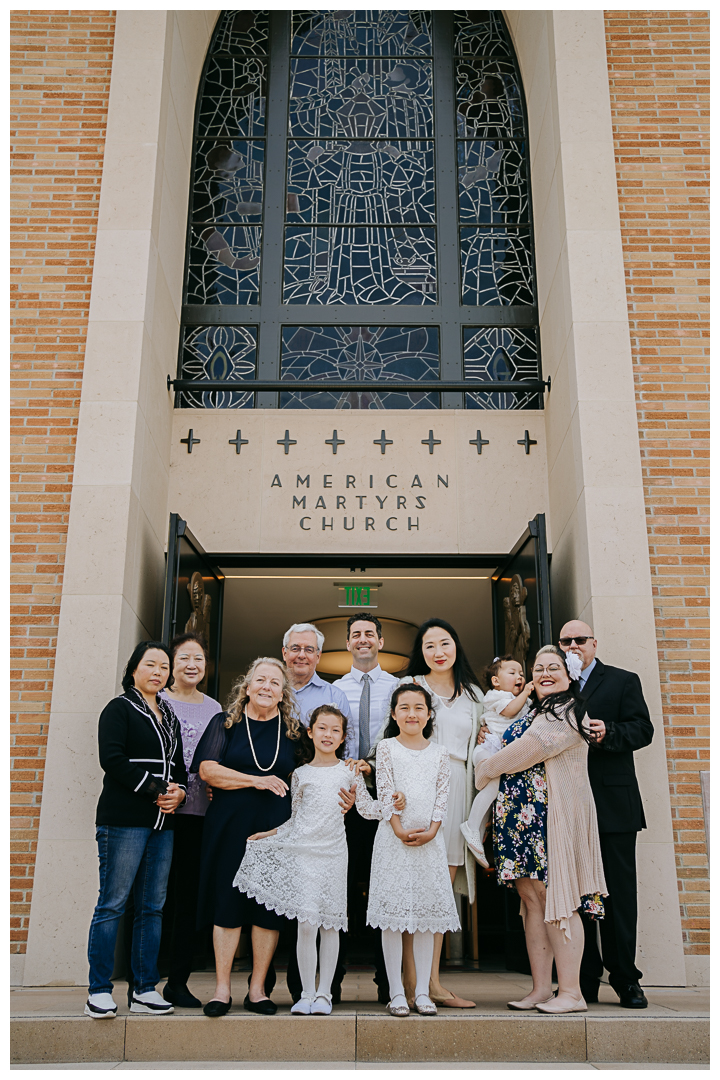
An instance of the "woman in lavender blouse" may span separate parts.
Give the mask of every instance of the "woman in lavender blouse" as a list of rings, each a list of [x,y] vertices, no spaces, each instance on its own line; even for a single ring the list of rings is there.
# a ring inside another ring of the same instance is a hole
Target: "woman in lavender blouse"
[[[194,952],[197,944],[196,917],[201,845],[204,817],[209,804],[205,784],[196,773],[188,775],[187,798],[175,815],[174,828],[174,846],[169,888],[174,898],[174,913],[170,938],[170,961],[167,982],[163,990],[164,999],[182,1008],[201,1008],[202,1002],[189,991],[187,984],[192,968]],[[161,692],[171,705],[180,725],[185,765],[189,768],[197,745],[210,720],[223,710],[218,702],[196,689],[205,677],[207,657],[203,637],[195,633],[185,633],[175,637],[170,646],[173,657],[173,680],[170,689]]]

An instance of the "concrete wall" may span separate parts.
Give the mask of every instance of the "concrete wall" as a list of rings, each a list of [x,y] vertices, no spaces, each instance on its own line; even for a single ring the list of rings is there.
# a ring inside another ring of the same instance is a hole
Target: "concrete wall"
[[[685,984],[685,972],[677,893],[654,618],[618,204],[603,14],[599,11],[511,11],[506,14],[515,42],[528,105],[543,370],[554,382],[546,407],[546,424],[554,618],[557,630],[568,618],[582,618],[594,626],[601,659],[639,672],[657,733],[652,745],[637,753],[636,762],[649,828],[639,835],[639,965],[649,983]]]
[[[23,977],[26,984],[83,983],[86,979],[86,934],[97,893],[97,853],[92,822],[101,780],[96,747],[97,716],[107,701],[119,691],[121,666],[138,640],[158,633],[161,612],[172,406],[165,379],[176,367],[194,108],[199,78],[217,12],[118,11],[94,270],[46,768],[28,946]]]
[[[69,538],[36,880],[24,984],[84,983],[86,934],[96,896],[97,866],[92,824],[99,780],[95,743],[96,715],[119,686],[119,664],[139,637],[158,625],[173,408],[163,380],[174,369],[177,346],[193,109],[198,80],[215,12],[119,12],[108,125],[108,138]],[[554,555],[556,605],[561,618],[573,614],[594,620],[603,658],[640,671],[655,721],[661,725],[656,655],[618,223],[601,12],[508,12],[523,73],[530,114],[542,337],[545,369],[555,382],[545,416],[550,526]],[[661,739],[637,757],[651,827],[641,843],[641,964],[648,983],[681,984],[685,981],[674,871],[665,757]]]

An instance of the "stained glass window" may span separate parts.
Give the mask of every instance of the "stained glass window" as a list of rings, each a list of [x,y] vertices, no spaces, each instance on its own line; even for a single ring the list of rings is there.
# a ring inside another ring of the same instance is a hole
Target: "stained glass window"
[[[540,378],[528,137],[522,82],[503,14],[498,11],[221,11],[205,62],[197,104],[179,376],[183,383],[176,402],[184,407],[375,408],[543,408],[539,390],[471,391],[462,382],[515,382]],[[258,389],[191,389],[189,382],[252,382]],[[423,388],[385,391],[381,384],[417,384]],[[343,391],[342,383],[369,383],[368,391]],[[291,390],[276,389],[281,381],[303,384]],[[442,387],[455,383],[454,397]]]
[[[532,329],[488,328],[471,328],[465,327],[463,333],[464,378],[469,381],[505,381],[537,378],[538,364],[537,331]],[[477,408],[499,410],[542,407],[538,395],[520,392],[483,392],[465,394],[466,408]]]
[[[438,383],[440,370],[438,327],[376,326],[289,326],[282,329],[281,379],[288,382],[364,381]],[[389,392],[282,392],[281,408],[439,408],[439,393],[423,389],[417,393]]]

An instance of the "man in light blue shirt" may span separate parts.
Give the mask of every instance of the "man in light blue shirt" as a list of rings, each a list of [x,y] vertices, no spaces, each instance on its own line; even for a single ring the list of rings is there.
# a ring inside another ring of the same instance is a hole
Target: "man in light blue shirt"
[[[298,703],[302,722],[307,728],[311,712],[321,704],[335,704],[349,720],[351,715],[348,701],[344,693],[332,684],[321,679],[316,672],[321,655],[325,636],[310,623],[299,623],[291,626],[283,636],[283,658],[288,669],[293,690]]]

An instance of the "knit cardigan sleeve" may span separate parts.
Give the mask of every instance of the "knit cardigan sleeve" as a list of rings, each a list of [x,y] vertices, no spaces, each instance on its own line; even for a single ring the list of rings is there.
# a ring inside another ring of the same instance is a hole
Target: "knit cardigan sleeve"
[[[98,729],[98,741],[100,765],[104,772],[122,786],[153,801],[168,788],[165,781],[152,775],[143,764],[134,763],[130,758],[128,727],[131,707],[119,696],[110,701],[100,715]]]
[[[506,774],[521,772],[539,763],[559,755],[582,741],[582,737],[568,720],[539,715],[520,738],[513,741],[489,758],[480,761],[475,768],[475,783],[479,791],[491,780]]]

